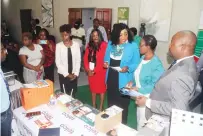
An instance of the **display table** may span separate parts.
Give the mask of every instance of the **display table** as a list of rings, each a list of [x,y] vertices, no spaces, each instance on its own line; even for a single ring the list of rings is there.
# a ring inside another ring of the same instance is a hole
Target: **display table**
[[[14,117],[17,125],[19,135],[27,136],[38,136],[39,128],[45,126],[43,127],[53,128],[60,127],[60,136],[104,136],[107,134],[103,134],[94,129],[95,128],[84,122],[72,114],[67,112],[64,112],[60,106],[58,105],[53,107],[46,104],[45,105],[41,105],[29,111],[41,111],[42,113],[41,115],[30,118],[25,117],[25,113],[29,112],[25,111],[23,107],[18,108],[13,111]],[[118,134],[118,136],[136,136],[137,132],[137,131],[126,126],[122,124],[121,124],[115,128]],[[18,134],[14,134],[17,135],[18,135]]]

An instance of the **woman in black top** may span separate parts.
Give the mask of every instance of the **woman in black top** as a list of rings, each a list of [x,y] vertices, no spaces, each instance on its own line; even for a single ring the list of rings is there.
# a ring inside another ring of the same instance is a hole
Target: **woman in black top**
[[[128,110],[128,106],[130,101],[130,97],[128,96],[120,95],[122,94],[118,91],[127,85],[128,81],[132,81],[133,73],[139,63],[140,60],[139,51],[137,44],[133,42],[133,39],[131,34],[127,25],[123,24],[119,23],[121,24],[115,24],[113,30],[111,34],[111,41],[109,41],[104,60],[105,62],[103,67],[108,68],[107,75],[107,82],[106,80],[107,88],[108,104],[109,106],[116,105],[124,110],[122,114],[123,118],[122,122],[125,124],[127,123]],[[118,71],[111,67],[119,67],[122,69]]]

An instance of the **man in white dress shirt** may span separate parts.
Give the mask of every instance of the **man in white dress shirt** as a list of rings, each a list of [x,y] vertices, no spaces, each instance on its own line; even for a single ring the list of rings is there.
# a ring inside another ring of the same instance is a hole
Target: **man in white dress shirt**
[[[90,35],[93,29],[99,29],[101,31],[104,41],[106,41],[108,44],[108,39],[106,31],[104,27],[102,26],[100,26],[99,21],[96,17],[93,21],[93,27],[91,27],[87,30],[86,39],[86,46],[84,47],[87,47],[87,45],[89,42]]]
[[[84,50],[85,46],[84,48],[85,40],[85,31],[83,27],[81,27],[81,23],[79,19],[78,22],[77,20],[74,24],[74,26],[71,30],[72,40],[76,42],[80,45],[81,57],[81,62],[83,59],[83,54]],[[81,69],[83,65],[82,64],[84,63],[81,63]]]
[[[83,43],[84,45],[85,37],[85,32],[84,28],[80,27],[81,24],[80,21],[76,21],[74,24],[74,26],[71,30],[72,38],[74,41],[78,42],[82,50]]]
[[[62,39],[62,42],[58,43],[56,46],[56,65],[58,69],[60,86],[62,92],[65,92],[70,95],[72,90],[73,90],[73,95],[74,97],[77,90],[77,79],[79,75],[80,70],[81,60],[80,45],[76,42],[72,40],[71,39],[71,27],[73,27],[69,24],[65,24],[61,26],[60,27],[60,31]]]

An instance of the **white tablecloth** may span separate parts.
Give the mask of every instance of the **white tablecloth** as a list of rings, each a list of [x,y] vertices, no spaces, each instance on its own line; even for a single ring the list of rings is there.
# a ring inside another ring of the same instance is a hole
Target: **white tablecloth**
[[[11,109],[13,110],[21,106],[22,106],[20,96],[20,88],[23,87],[23,84],[17,80],[14,81],[16,82],[12,82],[15,84],[9,85],[9,89],[11,93]]]
[[[60,108],[60,106],[51,107],[47,105],[42,105],[40,106],[35,108],[29,111],[32,111],[40,111],[43,113],[39,116],[37,116],[30,118],[31,119],[25,117],[25,113],[28,112],[28,111],[25,111],[23,107],[18,108],[14,110],[14,117],[17,125],[18,131],[15,132],[21,134],[19,135],[28,136],[38,136],[39,128],[37,124],[36,125],[37,120],[43,120],[46,118],[50,120],[50,124],[53,124],[48,128],[60,127],[60,136],[105,136],[105,134],[100,133],[93,127],[87,124],[81,120],[70,113],[66,112],[62,112],[64,111]],[[116,127],[117,133],[118,131],[118,136],[136,136],[137,133],[138,132],[122,124],[120,124],[120,125]],[[16,131],[15,127],[13,130]],[[19,134],[14,134],[17,135]]]
[[[10,92],[12,92],[18,90],[22,87],[23,87],[23,84],[17,80],[16,79],[14,83],[16,84],[9,85]]]

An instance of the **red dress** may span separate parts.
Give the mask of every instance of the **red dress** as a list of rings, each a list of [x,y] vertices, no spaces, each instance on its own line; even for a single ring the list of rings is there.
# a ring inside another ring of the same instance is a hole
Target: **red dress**
[[[106,51],[107,45],[107,43],[106,42],[102,42],[101,47],[100,45],[100,49],[101,50],[97,51],[96,56],[96,65],[94,69],[95,74],[92,76],[88,76],[89,85],[91,92],[95,93],[99,93],[99,94],[107,92],[106,91],[106,85],[105,81],[106,73],[106,69],[103,68],[104,60],[104,56]],[[87,72],[89,69],[89,63],[88,59],[89,49],[87,46],[84,57],[84,67]]]

